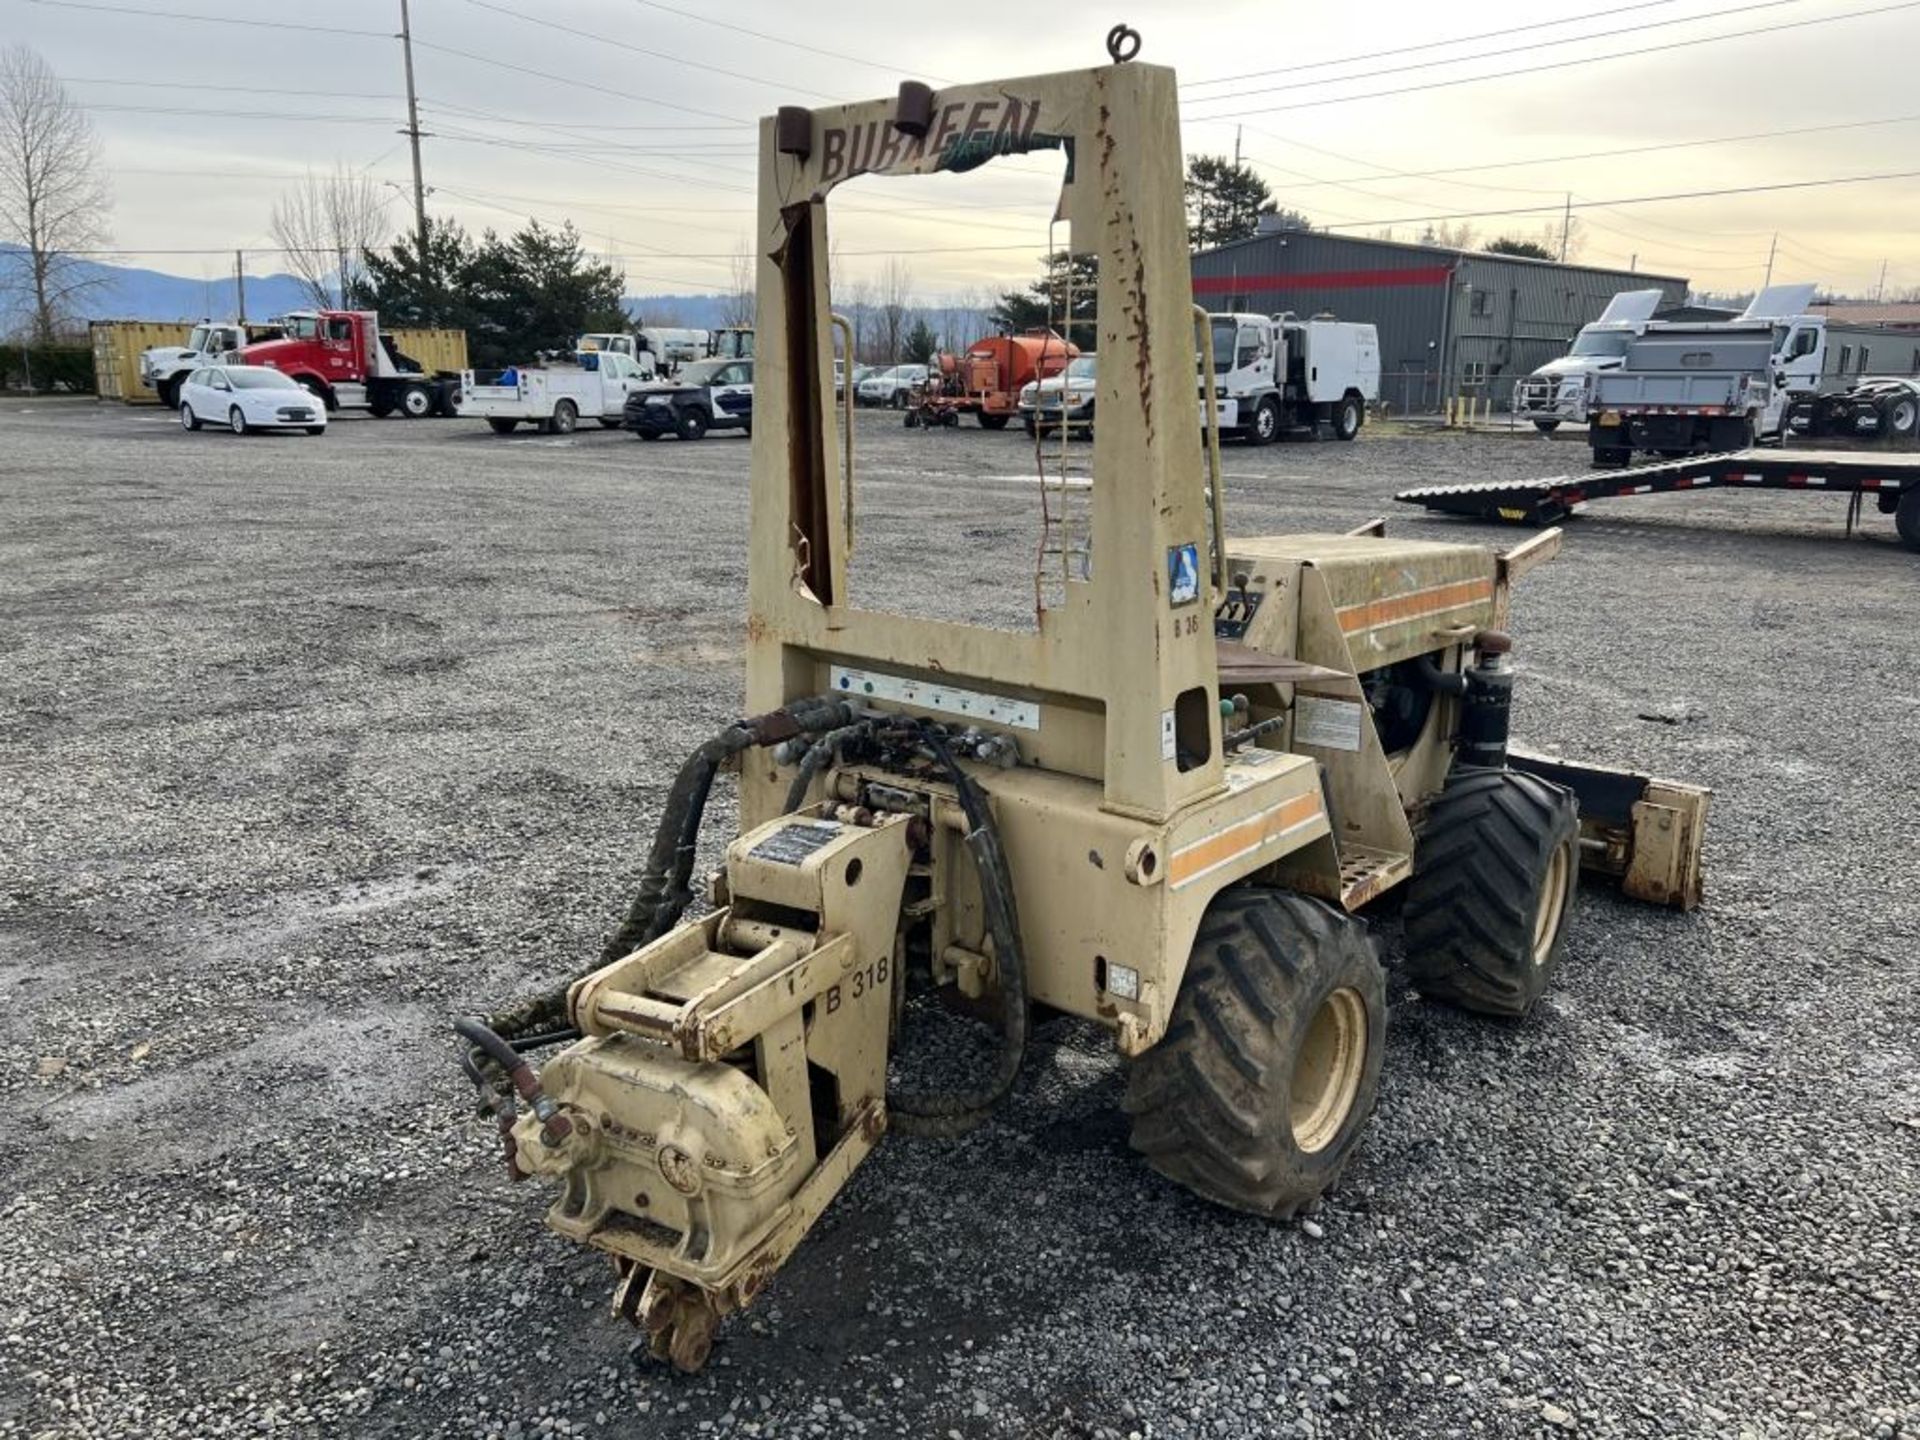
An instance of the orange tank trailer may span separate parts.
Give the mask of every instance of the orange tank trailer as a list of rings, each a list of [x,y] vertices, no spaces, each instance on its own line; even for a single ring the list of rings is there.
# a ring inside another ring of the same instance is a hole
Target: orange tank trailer
[[[1058,375],[1078,353],[1078,348],[1051,330],[1037,329],[1017,335],[1000,335],[974,341],[960,359],[960,391],[955,408],[972,411],[984,429],[1003,429],[1016,414],[1019,392],[1028,383]]]

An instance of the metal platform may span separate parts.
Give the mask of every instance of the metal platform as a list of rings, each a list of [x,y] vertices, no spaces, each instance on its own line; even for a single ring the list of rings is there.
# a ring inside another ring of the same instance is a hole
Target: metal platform
[[[1894,497],[1881,505],[1887,510],[1910,490],[1920,490],[1920,454],[1768,449],[1747,449],[1614,470],[1520,482],[1491,482],[1412,489],[1397,494],[1396,501],[1454,514],[1533,525],[1551,525],[1567,517],[1574,507],[1592,500],[1723,487],[1750,489],[1815,489],[1850,495],[1849,532],[1866,494]]]

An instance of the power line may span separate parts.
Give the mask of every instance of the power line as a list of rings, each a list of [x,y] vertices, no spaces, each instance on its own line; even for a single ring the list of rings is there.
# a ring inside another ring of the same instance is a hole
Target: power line
[[[1640,155],[1665,151],[1920,122],[1920,113],[1900,116],[1697,139],[1579,153],[1447,167],[1420,171],[1384,170],[1381,174],[1348,177],[1357,182],[1411,178],[1443,179],[1453,175]],[[1310,186],[1338,186],[1348,182],[1338,179],[1313,180]],[[1508,189],[1527,188],[1490,185],[1473,188]],[[1333,151],[1317,151],[1339,158]],[[1287,141],[1308,148],[1303,142]]]
[[[831,100],[840,98],[823,92],[794,86],[788,82],[747,74],[628,43],[601,32],[582,30],[562,24],[545,16],[536,18],[486,0],[466,0],[469,5],[547,30],[555,30],[619,49],[733,79]]]
[[[305,123],[330,123],[391,126],[393,119],[389,116],[379,116],[297,113],[224,109],[106,104],[87,106],[90,112],[129,113],[197,117],[281,121]]]
[[[283,86],[246,86],[213,84],[199,81],[189,82],[156,81],[129,77],[75,77],[59,76],[60,83],[78,85],[106,85],[118,88],[145,88],[184,89],[199,92],[217,92],[322,98],[356,99],[398,102],[404,99],[403,95],[376,93],[289,89]]]
[[[523,117],[512,117],[476,110],[456,103],[432,99],[423,95],[422,102],[437,108],[465,114],[471,118],[489,120],[505,124],[599,132],[708,132],[744,130],[751,131],[756,128],[750,121],[725,124],[674,125],[670,124],[630,125],[605,124],[597,121],[587,126],[574,122],[536,120]]]
[[[1851,176],[1610,199],[1605,201],[1573,200],[1570,207],[1576,210],[1809,189],[1834,186],[1920,178],[1920,170]],[[1440,221],[1499,217],[1558,212],[1568,207],[1566,202],[1556,204],[1483,211],[1467,211],[1353,222],[1381,226]],[[1348,228],[1342,224],[1326,228]]]
[[[147,7],[97,3],[93,0],[29,0],[34,4],[59,8],[130,15],[145,19],[168,19],[193,22],[350,36],[388,40],[394,37],[389,32],[263,20],[220,15],[207,15],[157,10]]]
[[[1335,58],[1291,64],[1285,67],[1196,80],[1182,84],[1181,89],[1260,78],[1270,75],[1293,73],[1301,70],[1323,68],[1452,46],[1487,39],[1501,39],[1512,35],[1588,21],[1596,21],[1618,15],[1671,5],[1679,0],[1643,0],[1643,2],[1606,10],[1588,12],[1558,19],[1505,27],[1499,31],[1485,32]],[[1589,36],[1577,38],[1605,38]]]
[[[826,49],[713,18],[695,11],[686,10],[655,0],[634,0],[637,4],[699,23],[745,35],[775,44],[888,72],[894,76],[914,75],[914,67],[865,59],[842,52]],[[956,83],[950,78],[927,73],[924,78],[944,84]]]
[[[1348,82],[1486,59],[1503,59],[1509,55],[1596,40],[1610,40],[1617,36],[1696,23],[1754,11],[1780,8],[1787,5],[1804,4],[1807,0],[1756,0],[1750,3],[1722,10],[1622,27],[1616,31],[1539,41],[1468,55],[1447,57],[1326,78],[1295,81],[1214,96],[1194,97],[1199,100],[1223,100]]]
[[[1321,106],[1354,102],[1455,87],[1654,54],[1825,24],[1909,10],[1920,6],[1920,0],[1903,0],[1899,3],[1863,10],[1744,30],[1740,32],[1698,38],[1490,73],[1485,75],[1460,77],[1347,96],[1325,97],[1263,108],[1193,117],[1197,120],[1225,120]],[[1240,94],[1204,97],[1209,102],[1241,98]],[[1263,91],[1251,91],[1244,94],[1259,94]]]
[[[736,117],[600,85],[577,77],[563,76],[519,65],[432,42],[415,39],[414,47],[463,58],[473,62],[539,78],[563,85],[574,91],[585,89],[640,103],[738,124],[751,124]]]

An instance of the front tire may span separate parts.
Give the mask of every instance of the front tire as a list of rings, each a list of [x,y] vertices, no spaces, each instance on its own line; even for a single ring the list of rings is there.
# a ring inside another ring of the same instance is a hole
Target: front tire
[[[194,413],[190,404],[182,403],[179,407],[180,421],[183,429],[189,431],[197,431],[201,429],[202,423]]]
[[[1334,424],[1336,438],[1344,442],[1350,442],[1356,438],[1364,422],[1364,408],[1359,398],[1349,395],[1342,400],[1336,410]]]
[[[989,414],[983,410],[976,414],[981,428],[992,431],[1000,431],[1006,428],[1011,417],[1003,414]]]
[[[1374,1107],[1384,1049],[1385,980],[1360,923],[1309,897],[1243,884],[1223,891],[1206,911],[1165,1037],[1131,1066],[1124,1108],[1132,1118],[1131,1143],[1156,1171],[1217,1204],[1275,1219],[1287,1219],[1336,1184]]]
[[[168,408],[177,408],[179,402],[180,382],[173,380],[163,379],[156,382],[156,394],[161,404]]]
[[[402,390],[399,397],[399,408],[404,417],[410,419],[426,418],[431,412],[433,407],[433,398],[426,386],[416,385],[407,385]]]
[[[228,425],[231,432],[239,437],[249,434],[250,428],[243,412],[239,406],[230,407],[228,419]]]
[[[1280,427],[1279,406],[1272,398],[1261,400],[1256,410],[1251,424],[1246,433],[1250,444],[1256,446],[1268,445],[1278,438]]]
[[[1567,924],[1579,883],[1578,808],[1573,793],[1530,774],[1506,770],[1463,769],[1456,771],[1431,808],[1416,846],[1414,875],[1408,886],[1403,913],[1409,978],[1422,993],[1478,1012],[1517,1018],[1525,1015],[1544,991],[1561,958]]]

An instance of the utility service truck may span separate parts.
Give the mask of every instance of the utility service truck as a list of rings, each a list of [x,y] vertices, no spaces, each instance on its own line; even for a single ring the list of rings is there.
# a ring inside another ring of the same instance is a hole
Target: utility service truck
[[[1550,362],[1516,382],[1512,405],[1515,418],[1531,421],[1542,433],[1551,433],[1565,422],[1583,423],[1588,417],[1588,389],[1594,373],[1619,367],[1629,344],[1646,330],[1664,295],[1659,288],[1616,293],[1597,320],[1583,327],[1576,336],[1568,354]]]
[[[193,370],[219,362],[222,357],[251,343],[278,337],[282,332],[278,325],[248,325],[243,322],[215,322],[204,320],[193,328],[183,345],[150,347],[141,353],[139,361],[140,380],[143,388],[154,392],[162,406],[171,409],[177,408],[180,385]]]
[[[1628,346],[1620,366],[1594,375],[1589,402],[1589,438],[1596,467],[1623,467],[1640,451],[1673,458],[1780,443],[1789,429],[1789,415],[1796,402],[1849,390],[1866,374],[1876,345],[1891,359],[1898,348],[1911,350],[1910,338],[1872,327],[1834,327],[1821,315],[1806,312],[1815,286],[1795,283],[1765,288],[1737,319],[1728,322],[1652,324]]]
[[[1256,446],[1270,443],[1286,430],[1317,431],[1325,423],[1340,440],[1354,440],[1363,424],[1366,404],[1378,398],[1380,366],[1375,325],[1340,322],[1323,316],[1302,322],[1289,313],[1274,315],[1219,313],[1208,316],[1212,353],[1214,408],[1222,435],[1237,434]]]
[[[324,402],[328,410],[366,407],[376,418],[398,413],[408,418],[457,413],[462,376],[451,373],[428,374],[418,362],[400,352],[380,329],[376,312],[327,310],[292,313],[282,318],[283,338],[242,347],[232,363],[267,366],[281,371]]]
[[[495,433],[508,435],[524,422],[550,434],[571,434],[583,419],[596,419],[604,428],[619,428],[628,396],[655,379],[651,354],[642,351],[639,359],[618,352],[581,349],[571,359],[549,361],[490,374],[468,370],[461,375],[460,415],[484,418]]]

